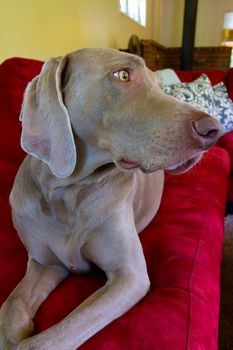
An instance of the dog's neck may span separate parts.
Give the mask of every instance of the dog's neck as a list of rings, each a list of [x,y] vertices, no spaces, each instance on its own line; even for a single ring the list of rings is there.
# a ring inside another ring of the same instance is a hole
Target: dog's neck
[[[74,172],[71,177],[75,179],[76,181],[80,181],[85,182],[91,175],[92,179],[95,172],[97,176],[98,173],[105,173],[105,170],[109,170],[115,167],[113,162],[111,158],[108,154],[103,152],[103,150],[99,150],[97,146],[93,145],[90,143],[80,139],[81,138],[76,138],[77,158],[77,163]]]
[[[64,178],[59,178],[54,175],[49,168],[48,165],[39,160],[41,167],[41,173],[40,177],[34,176],[34,180],[40,188],[43,193],[49,198],[51,198],[56,190],[59,188],[68,186],[76,184],[80,186],[84,186],[93,183],[101,182],[108,175],[113,172],[120,172],[112,161],[111,157],[104,153],[95,146],[80,139],[78,141],[76,138],[77,158],[77,163],[74,171],[70,177]],[[38,169],[38,165],[34,165],[34,169]],[[33,158],[35,162],[39,161],[35,158]]]

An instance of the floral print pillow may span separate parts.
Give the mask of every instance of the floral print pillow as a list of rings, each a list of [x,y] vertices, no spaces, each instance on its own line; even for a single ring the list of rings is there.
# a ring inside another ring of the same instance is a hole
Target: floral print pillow
[[[219,119],[223,126],[224,131],[227,132],[231,130],[233,130],[233,103],[228,94],[227,89],[224,83],[220,81],[220,83],[216,85],[213,87],[214,95],[215,112],[215,116]]]
[[[169,85],[176,84],[180,84],[181,82],[178,76],[174,70],[169,68],[165,68],[167,69],[158,70],[155,72],[155,76],[157,80],[158,81],[160,86],[163,87]]]
[[[182,83],[163,86],[163,91],[169,95],[171,95],[183,101],[191,104],[195,107],[219,119],[223,126],[224,131],[227,132],[233,129],[233,103],[228,94],[226,87],[223,82],[220,83],[212,87],[211,83],[207,75],[202,74],[199,78],[190,83]]]
[[[169,85],[162,88],[165,93],[173,96],[182,101],[187,102],[199,109],[213,116],[214,108],[214,92],[210,81],[207,75],[203,74],[197,79],[189,83],[182,83]]]

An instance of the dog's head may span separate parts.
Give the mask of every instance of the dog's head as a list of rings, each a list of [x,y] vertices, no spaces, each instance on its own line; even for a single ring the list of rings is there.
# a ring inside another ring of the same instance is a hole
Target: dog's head
[[[51,59],[45,63],[40,74],[30,82],[25,92],[21,115],[23,124],[21,143],[24,150],[48,164],[52,172],[58,177],[67,177],[72,174],[75,168],[79,150],[76,150],[77,138],[106,154],[120,169],[125,170],[140,167],[145,173],[163,169],[176,173],[184,171],[193,166],[200,158],[203,152],[216,142],[222,132],[220,124],[217,120],[185,103],[164,94],[159,87],[152,72],[146,68],[143,60],[136,56],[109,49],[82,49],[61,58]]]

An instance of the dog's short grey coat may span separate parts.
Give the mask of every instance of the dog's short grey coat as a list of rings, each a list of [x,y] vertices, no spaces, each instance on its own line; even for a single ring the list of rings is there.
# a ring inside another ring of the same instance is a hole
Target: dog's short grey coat
[[[73,350],[109,323],[124,313],[145,296],[150,287],[145,261],[138,235],[149,223],[159,208],[164,182],[163,169],[176,173],[189,169],[217,139],[221,132],[219,122],[188,105],[162,93],[151,71],[146,68],[142,58],[109,49],[82,49],[61,58],[51,59],[44,64],[41,74],[32,80],[26,90],[22,107],[22,147],[28,154],[18,172],[10,198],[15,226],[22,241],[28,251],[29,260],[26,275],[2,306],[0,313],[0,349],[36,350]],[[62,321],[46,331],[33,336],[33,318],[38,308],[52,290],[70,273],[83,273],[89,271],[93,263],[106,273],[107,283],[86,300]]]

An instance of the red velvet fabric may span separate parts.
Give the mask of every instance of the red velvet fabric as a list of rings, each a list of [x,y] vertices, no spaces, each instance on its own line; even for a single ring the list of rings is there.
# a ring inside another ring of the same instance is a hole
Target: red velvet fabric
[[[230,161],[230,169],[231,169],[229,178],[228,189],[227,199],[233,202],[233,131],[227,133],[222,137],[221,137],[217,144],[218,146],[223,148],[227,150],[229,155]],[[233,74],[232,77],[233,79]]]
[[[214,85],[222,81],[225,81],[226,77],[226,72],[222,70],[204,70],[188,71],[184,71],[176,70],[176,72],[182,82],[190,82],[200,77],[201,74],[207,74],[212,84],[213,85]]]
[[[223,222],[229,170],[229,155],[223,148],[214,147],[208,152],[200,163],[191,172],[178,176],[166,176],[165,189],[158,215],[140,236],[147,263],[152,286],[150,293],[130,311],[108,326],[80,347],[80,349],[91,350],[97,349],[102,350],[152,350],[213,350],[217,349],[218,322],[220,289],[219,283],[223,233]],[[23,92],[27,82],[38,73],[41,67],[41,62],[23,59],[11,59],[0,66],[0,199],[0,304],[22,277],[26,267],[27,255],[13,227],[8,198],[15,174],[24,156],[19,146],[20,126],[18,119]],[[35,318],[35,324],[37,332],[45,329],[61,319],[90,294],[105,283],[105,277],[99,270],[90,275],[82,276],[70,276],[57,288],[41,306]]]

